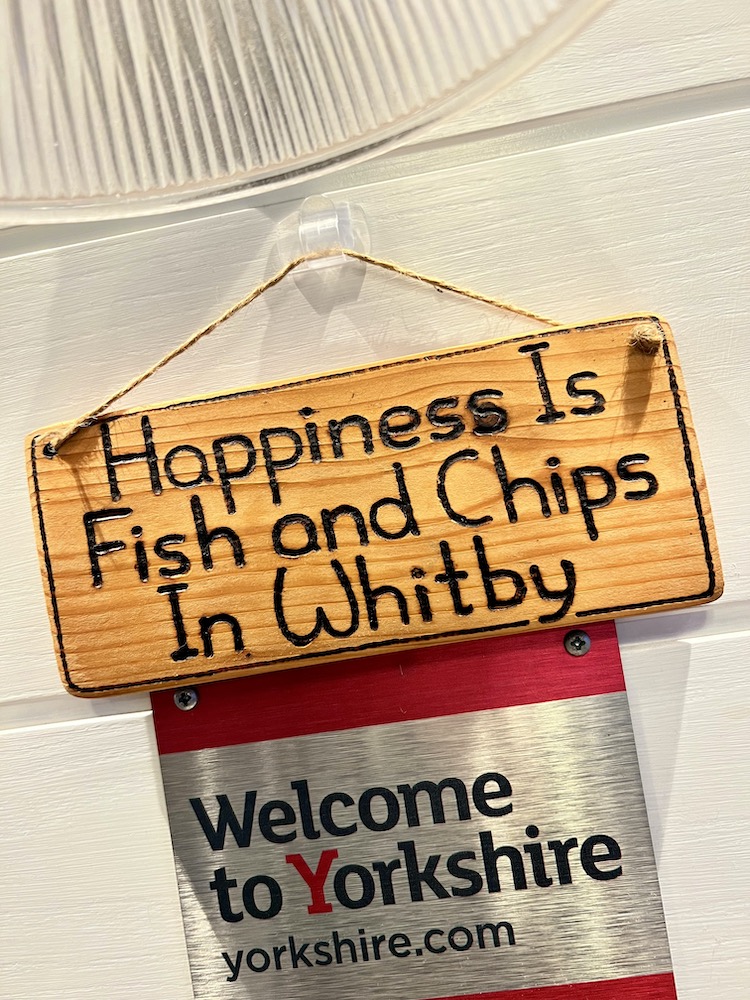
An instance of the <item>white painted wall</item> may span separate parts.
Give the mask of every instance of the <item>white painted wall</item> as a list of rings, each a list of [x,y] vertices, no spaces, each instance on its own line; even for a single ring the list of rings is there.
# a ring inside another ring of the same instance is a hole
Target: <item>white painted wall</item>
[[[747,540],[750,257],[747,238],[750,215],[750,7],[741,0],[617,0],[571,45],[495,99],[406,148],[340,174],[234,205],[224,214],[0,231],[0,356],[4,474],[0,491],[0,523],[5,528],[0,599],[0,780],[4,819],[0,848],[0,996],[10,1000],[80,998],[188,1000],[191,991],[148,700],[138,695],[90,702],[69,698],[59,686],[38,571],[23,466],[23,436],[38,426],[79,414],[278,267],[275,228],[311,192],[357,203],[368,215],[374,253],[523,304],[568,321],[646,310],[664,314],[677,337],[710,489],[726,581],[725,597],[707,608],[622,622],[619,629],[681,1000],[744,1000],[750,992],[749,736],[750,564]],[[314,297],[305,283],[290,282],[131,397],[134,404],[489,337],[507,328],[493,312],[354,268],[342,275],[335,267]]]

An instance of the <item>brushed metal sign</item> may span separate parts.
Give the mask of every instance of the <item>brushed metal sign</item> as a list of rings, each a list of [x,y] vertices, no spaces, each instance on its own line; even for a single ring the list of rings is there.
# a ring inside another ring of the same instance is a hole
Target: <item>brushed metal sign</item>
[[[565,652],[559,632],[370,659],[349,667],[317,667],[298,674],[239,680],[200,689],[193,710],[181,712],[170,692],[152,696],[195,995],[199,998],[399,998],[417,1000],[544,988],[540,997],[673,998],[675,994],[651,842],[613,625],[592,626],[592,651],[578,660]]]

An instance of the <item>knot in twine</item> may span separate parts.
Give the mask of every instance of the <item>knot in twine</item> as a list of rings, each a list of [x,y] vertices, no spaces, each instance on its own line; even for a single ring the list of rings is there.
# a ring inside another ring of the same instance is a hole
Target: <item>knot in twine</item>
[[[646,324],[639,324],[632,330],[629,342],[629,346],[640,351],[649,356],[655,356],[659,350],[663,340],[661,333],[655,326]]]

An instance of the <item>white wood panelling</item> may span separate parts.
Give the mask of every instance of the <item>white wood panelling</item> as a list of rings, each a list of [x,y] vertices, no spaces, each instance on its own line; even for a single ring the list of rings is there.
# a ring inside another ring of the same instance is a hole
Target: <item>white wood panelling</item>
[[[185,1000],[192,996],[167,819],[154,768],[156,749],[149,712],[97,720],[17,729],[0,737],[0,766],[3,777],[3,870],[0,927],[3,960],[0,964],[0,996],[11,1000]]]
[[[750,964],[748,899],[749,875],[747,832],[750,827],[750,796],[748,792],[748,732],[750,728],[750,695],[746,673],[750,655],[750,632],[628,645],[623,648],[624,667],[680,1000],[745,1000],[750,986]]]
[[[191,996],[161,786],[145,697],[83,702],[59,689],[38,571],[23,466],[23,436],[33,428],[83,411],[232,302],[280,264],[275,228],[311,191],[360,205],[369,219],[373,252],[571,321],[644,310],[664,313],[675,330],[709,483],[726,581],[725,597],[707,608],[622,622],[620,635],[681,1000],[746,1000],[750,986],[750,850],[747,845],[750,702],[747,681],[750,593],[746,508],[750,487],[747,396],[750,365],[750,252],[748,248],[750,103],[739,83],[750,69],[750,7],[745,3],[618,0],[574,42],[497,98],[407,149],[336,175],[238,205],[228,213],[121,224],[6,231],[0,245],[0,369],[4,472],[0,488],[0,522],[5,530],[1,587],[0,786],[10,824],[0,840],[2,870],[0,996],[15,1000],[134,996],[186,1000]],[[348,265],[292,280],[131,397],[133,403],[329,368],[501,334],[510,322],[492,311]]]
[[[691,0],[613,0],[581,33],[550,58],[509,86],[504,92],[433,130],[432,135],[453,135],[562,114],[567,112],[750,77],[750,4],[733,0],[712,0],[702,3]]]

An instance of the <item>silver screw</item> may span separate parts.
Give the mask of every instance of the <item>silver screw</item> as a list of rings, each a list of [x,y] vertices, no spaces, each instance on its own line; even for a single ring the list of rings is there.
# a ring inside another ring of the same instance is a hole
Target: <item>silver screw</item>
[[[591,645],[591,640],[589,635],[585,631],[579,630],[572,630],[566,634],[564,641],[564,645],[567,652],[571,655],[577,657],[584,656],[590,651]]]
[[[192,688],[185,688],[174,693],[174,703],[181,711],[189,711],[196,707],[199,699],[197,691]]]

